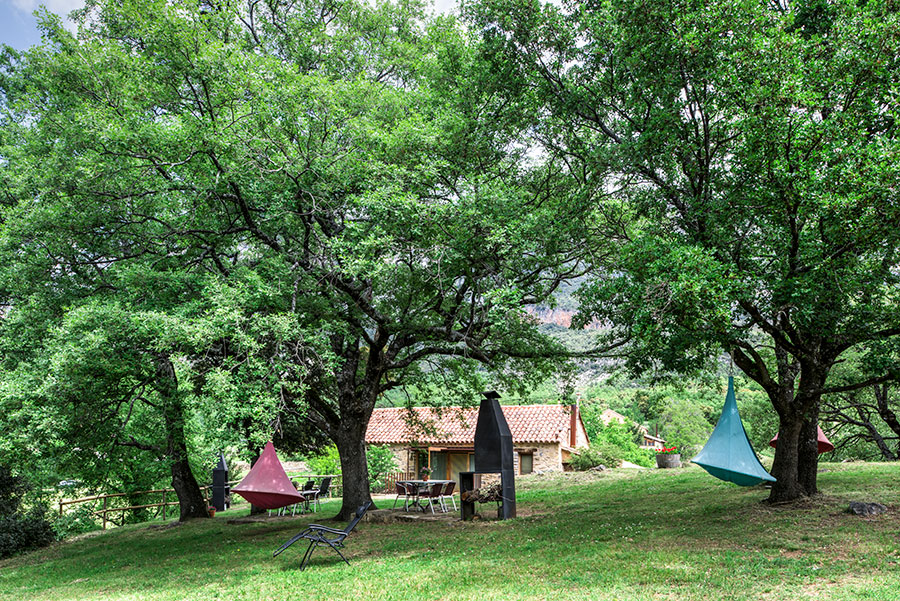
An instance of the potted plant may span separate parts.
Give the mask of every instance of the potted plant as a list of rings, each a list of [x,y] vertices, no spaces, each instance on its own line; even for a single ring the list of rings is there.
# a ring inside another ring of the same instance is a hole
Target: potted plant
[[[208,511],[209,515],[211,518],[214,517],[215,513],[216,513],[216,509],[215,507],[210,505],[209,507],[208,505]]]
[[[430,467],[426,466],[421,468],[420,472],[420,476],[423,481],[427,481],[429,478],[430,473],[431,475],[432,470]]]
[[[671,446],[673,447],[658,449],[656,451],[656,460],[658,468],[674,468],[681,467],[680,454],[676,446]]]

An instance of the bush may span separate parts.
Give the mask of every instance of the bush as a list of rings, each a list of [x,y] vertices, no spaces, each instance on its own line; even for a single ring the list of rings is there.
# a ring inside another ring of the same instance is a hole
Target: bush
[[[641,449],[635,441],[636,433],[633,423],[620,424],[614,421],[609,424],[601,427],[597,432],[593,440],[592,448],[607,445],[612,447],[605,452],[609,454],[613,454],[620,462],[624,460],[643,467],[652,467],[654,463],[653,453],[646,449]]]
[[[599,465],[603,465],[609,467],[618,467],[621,463],[623,459],[623,450],[608,441],[602,441],[587,447],[582,447],[577,449],[578,455],[573,454],[570,463],[573,469],[580,471],[588,470]]]
[[[55,534],[50,524],[45,517],[45,509],[39,506],[26,512],[22,510],[22,502],[29,489],[27,483],[4,466],[0,466],[0,559],[19,552],[44,546],[55,540]]]
[[[52,526],[57,538],[61,539],[100,529],[100,527],[92,513],[92,509],[86,506],[82,506],[72,511],[66,512],[62,516],[58,517],[52,522]]]
[[[4,558],[19,552],[42,547],[54,541],[56,537],[53,529],[46,519],[43,511],[35,511],[25,515],[15,514],[0,517],[0,558]]]
[[[310,470],[317,475],[341,474],[341,468],[340,457],[336,446],[332,444],[322,449],[322,453],[316,456],[306,457],[305,461]]]
[[[388,446],[370,445],[367,450],[366,456],[370,483],[370,490],[373,492],[382,490],[385,486],[384,477],[387,473],[393,472],[398,470],[398,464],[395,455]]]

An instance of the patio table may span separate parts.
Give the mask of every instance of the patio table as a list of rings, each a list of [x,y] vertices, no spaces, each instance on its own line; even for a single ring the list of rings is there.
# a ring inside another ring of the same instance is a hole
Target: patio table
[[[420,494],[424,488],[435,483],[446,484],[454,481],[450,480],[440,480],[430,479],[428,480],[398,480],[397,483],[408,485],[414,485]],[[420,509],[425,513],[428,503],[422,504],[419,495],[416,495],[408,505]]]

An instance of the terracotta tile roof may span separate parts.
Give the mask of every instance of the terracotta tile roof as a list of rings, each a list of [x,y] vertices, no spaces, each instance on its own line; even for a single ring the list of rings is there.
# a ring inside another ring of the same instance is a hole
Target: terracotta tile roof
[[[387,408],[375,409],[368,425],[365,441],[369,444],[409,443],[473,445],[478,408],[444,407],[439,413],[436,408],[416,407],[411,410],[404,408]],[[501,406],[515,443],[567,443],[571,420],[569,406],[559,405],[528,405],[524,406]]]

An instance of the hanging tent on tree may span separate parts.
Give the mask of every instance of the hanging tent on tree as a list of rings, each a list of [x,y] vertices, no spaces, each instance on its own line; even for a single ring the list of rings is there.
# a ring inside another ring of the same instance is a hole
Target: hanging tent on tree
[[[712,434],[701,452],[693,459],[693,463],[698,464],[715,477],[742,486],[753,486],[764,481],[773,482],[777,481],[764,469],[750,443],[740,417],[736,402],[733,383],[733,377],[729,376],[727,396],[721,416]]]
[[[817,448],[818,454],[820,454],[833,451],[835,447],[829,440],[820,426],[817,426]],[[769,445],[774,448],[777,448],[778,433],[770,440]]]
[[[231,489],[243,497],[253,505],[265,509],[276,509],[305,501],[304,497],[294,486],[288,477],[276,454],[273,443],[268,441],[262,453],[247,475],[242,479],[240,483]]]

